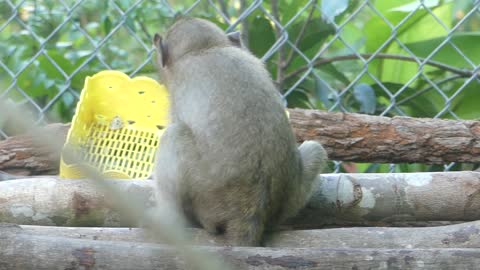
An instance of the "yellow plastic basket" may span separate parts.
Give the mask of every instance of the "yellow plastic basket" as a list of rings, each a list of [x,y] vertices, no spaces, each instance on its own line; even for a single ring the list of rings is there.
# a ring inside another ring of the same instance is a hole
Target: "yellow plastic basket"
[[[151,78],[145,77],[138,77],[131,79],[124,73],[117,71],[102,71],[91,77],[87,77],[64,147],[70,149],[101,171],[108,178],[133,179],[144,179],[149,177],[153,170],[154,159],[160,136],[167,124],[168,106],[168,95],[166,89]],[[67,160],[62,156],[60,164],[60,178],[84,178],[78,165]]]

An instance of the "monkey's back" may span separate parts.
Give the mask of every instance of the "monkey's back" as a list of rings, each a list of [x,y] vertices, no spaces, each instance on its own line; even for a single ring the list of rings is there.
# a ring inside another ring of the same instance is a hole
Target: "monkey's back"
[[[295,187],[301,176],[301,163],[294,136],[290,126],[279,94],[275,88],[269,74],[260,61],[249,53],[236,47],[224,47],[211,49],[185,58],[189,61],[180,60],[173,66],[175,76],[169,85],[171,95],[179,95],[174,104],[176,115],[172,116],[178,121],[183,122],[191,128],[201,157],[199,161],[192,161],[192,164],[209,164],[201,167],[203,171],[196,171],[195,182],[196,191],[188,191],[206,195],[213,191],[225,208],[231,209],[244,206],[239,204],[252,204],[264,209],[263,213],[268,221],[275,222],[275,217],[281,215],[281,206]],[[214,203],[209,207],[219,207]]]

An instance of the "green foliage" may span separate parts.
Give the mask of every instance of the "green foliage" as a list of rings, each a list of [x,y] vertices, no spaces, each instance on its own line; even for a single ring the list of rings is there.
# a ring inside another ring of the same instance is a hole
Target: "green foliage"
[[[249,20],[250,25],[256,26],[248,28],[249,42],[248,46],[252,53],[256,55],[262,56],[269,50],[271,46],[275,41],[275,36],[273,28],[269,20],[264,17],[259,16],[255,16]]]
[[[405,115],[416,117],[431,117],[479,119],[480,80],[468,75],[480,64],[480,55],[477,48],[480,43],[480,17],[478,12],[468,15],[474,4],[471,0],[450,1],[426,0],[421,6],[417,0],[370,1],[370,5],[364,5],[363,1],[327,1],[289,0],[278,1],[278,11],[273,10],[275,1],[263,1],[261,9],[256,9],[237,27],[246,27],[249,49],[258,57],[266,57],[266,65],[287,101],[289,106],[337,111],[346,111],[390,116]],[[170,7],[159,1],[116,0],[79,2],[71,0],[60,1],[46,0],[40,1],[28,0],[19,2],[15,10],[4,1],[0,3],[0,61],[5,65],[0,65],[0,95],[9,88],[8,97],[18,101],[26,99],[19,88],[42,109],[46,111],[48,118],[69,121],[73,114],[85,77],[104,69],[117,69],[132,75],[155,76],[155,69],[149,58],[151,51],[151,38],[155,32],[163,32],[179,13],[189,10],[189,15],[208,19],[225,29],[230,25],[217,11],[228,13],[228,20],[233,24],[254,1],[247,0],[245,8],[234,0],[213,1],[214,7],[207,1],[169,0]],[[389,171],[388,165],[357,164],[360,171]],[[403,171],[435,169],[424,165],[415,164],[398,166]],[[289,41],[278,50],[271,50],[280,38],[287,36]],[[369,59],[369,55],[379,53],[383,56]]]

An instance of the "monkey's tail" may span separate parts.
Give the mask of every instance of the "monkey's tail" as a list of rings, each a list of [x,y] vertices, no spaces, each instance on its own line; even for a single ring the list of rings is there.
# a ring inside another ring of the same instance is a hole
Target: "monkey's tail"
[[[317,175],[321,172],[323,168],[326,164],[328,158],[327,153],[320,143],[313,141],[305,141],[300,145],[299,150],[303,166],[302,181],[302,194],[309,194],[312,188],[312,184]],[[308,200],[310,196],[304,196],[305,199]]]
[[[301,172],[296,181],[292,183],[295,185],[289,194],[289,198],[285,203],[284,210],[279,220],[281,221],[298,214],[296,213],[306,205],[312,194],[312,184],[327,162],[327,153],[320,143],[313,141],[306,141],[298,148],[300,155],[301,163]]]

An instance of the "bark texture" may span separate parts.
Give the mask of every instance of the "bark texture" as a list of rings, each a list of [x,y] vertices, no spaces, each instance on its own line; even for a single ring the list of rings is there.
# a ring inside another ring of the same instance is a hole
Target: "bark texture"
[[[46,147],[38,144],[34,142],[35,134],[27,134],[10,137],[0,142],[0,170],[5,173],[0,173],[0,180],[13,178],[7,174],[28,176],[33,175],[53,175],[58,174],[60,161],[60,150],[57,152],[52,152]],[[63,140],[57,143],[63,147],[70,124],[50,124],[42,128],[50,132],[57,134],[63,138]]]
[[[329,154],[329,159],[348,161],[386,163],[415,163],[442,164],[453,162],[480,163],[480,121],[459,121],[421,118],[397,117],[393,118],[349,113],[335,113],[312,110],[290,109],[290,120],[299,141],[308,140],[316,140],[322,143]]]
[[[0,231],[0,269],[130,269],[196,269],[186,265],[185,259],[181,253],[170,247],[156,244],[130,242],[89,240],[40,236],[22,233],[22,228],[14,226],[3,226]],[[476,248],[408,249],[388,249],[364,248],[360,249],[338,248],[272,248],[238,247],[198,247],[198,250],[222,257],[225,263],[235,269],[302,269],[306,270],[321,269],[466,269],[476,269],[480,263],[480,249]]]
[[[305,229],[310,228],[321,228],[338,225],[347,226],[389,226],[401,224],[412,225],[419,222],[446,221],[467,221],[480,220],[480,172],[447,172],[445,173],[409,173],[387,174],[330,174],[320,175],[316,180],[313,195],[308,204],[297,216],[287,221],[283,228]],[[136,225],[120,217],[113,203],[88,180],[65,180],[53,178],[35,178],[4,181],[0,183],[0,222],[37,225],[120,227]],[[155,205],[152,180],[110,180],[126,193],[125,199],[134,196],[142,199],[146,209]]]
[[[348,113],[334,113],[315,110],[290,109],[290,121],[299,142],[306,140],[317,140],[324,145],[332,160],[385,163],[414,163],[443,164],[451,162],[480,163],[480,121],[461,121],[399,117],[392,118]],[[9,138],[0,142],[0,170],[13,174],[22,175],[58,174],[60,153],[50,153],[43,148],[33,144],[29,136],[24,135]],[[52,124],[44,128],[61,135],[65,138],[69,128],[68,124]],[[64,144],[64,140],[58,142],[59,146]]]

